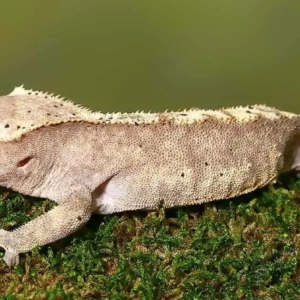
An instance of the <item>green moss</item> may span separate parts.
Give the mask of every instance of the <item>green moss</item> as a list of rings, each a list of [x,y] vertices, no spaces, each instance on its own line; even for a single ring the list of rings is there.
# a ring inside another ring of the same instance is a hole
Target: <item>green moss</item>
[[[292,176],[281,178],[282,182],[271,188],[266,188],[243,197],[196,206],[165,211],[163,207],[154,212],[134,212],[102,217],[94,215],[86,226],[73,235],[51,245],[34,249],[32,253],[21,256],[21,264],[10,271],[3,262],[0,262],[0,295],[0,299],[186,299],[235,299],[239,300],[266,299],[300,299],[300,221],[300,180]],[[52,202],[33,199],[26,201],[18,194],[2,191],[6,199],[0,202],[0,217],[1,227],[10,230],[45,212],[53,206]]]

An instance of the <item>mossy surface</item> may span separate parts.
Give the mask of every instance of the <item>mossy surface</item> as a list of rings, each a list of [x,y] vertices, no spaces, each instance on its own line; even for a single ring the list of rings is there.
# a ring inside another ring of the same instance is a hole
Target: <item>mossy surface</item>
[[[280,178],[281,182],[270,188],[266,188],[245,196],[230,200],[165,211],[163,207],[154,212],[141,212],[125,213],[103,217],[95,216],[80,230],[75,234],[51,245],[36,248],[32,253],[21,255],[20,265],[9,270],[1,259],[0,264],[0,299],[120,299],[183,299],[187,300],[202,299],[235,299],[239,300],[270,299],[300,299],[300,180],[293,176]],[[50,209],[54,204],[50,202],[29,198],[3,190],[0,205],[0,224],[2,228],[11,230]]]

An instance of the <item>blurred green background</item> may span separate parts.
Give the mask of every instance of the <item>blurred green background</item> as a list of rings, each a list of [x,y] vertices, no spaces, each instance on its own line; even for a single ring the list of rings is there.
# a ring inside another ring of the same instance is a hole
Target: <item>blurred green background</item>
[[[208,108],[245,104],[263,103],[283,109],[300,113],[300,1],[264,0],[180,0],[95,0],[7,1],[1,0],[0,5],[0,95],[7,94],[17,85],[24,83],[25,87],[57,93],[97,110],[108,111],[161,110],[195,107]]]

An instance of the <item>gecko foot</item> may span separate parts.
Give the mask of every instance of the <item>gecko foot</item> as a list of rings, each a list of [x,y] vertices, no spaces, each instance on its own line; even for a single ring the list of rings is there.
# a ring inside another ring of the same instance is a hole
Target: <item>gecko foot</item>
[[[15,265],[19,264],[19,253],[13,249],[10,245],[10,241],[9,241],[11,234],[11,232],[1,229],[0,232],[0,247],[4,248],[5,250],[5,254],[3,259],[10,269],[13,265]]]

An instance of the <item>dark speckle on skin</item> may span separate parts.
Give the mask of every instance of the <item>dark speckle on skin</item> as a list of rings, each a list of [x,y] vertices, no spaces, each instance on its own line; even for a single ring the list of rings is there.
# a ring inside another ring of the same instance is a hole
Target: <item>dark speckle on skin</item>
[[[7,124],[6,123],[5,128],[9,128],[9,124]]]

